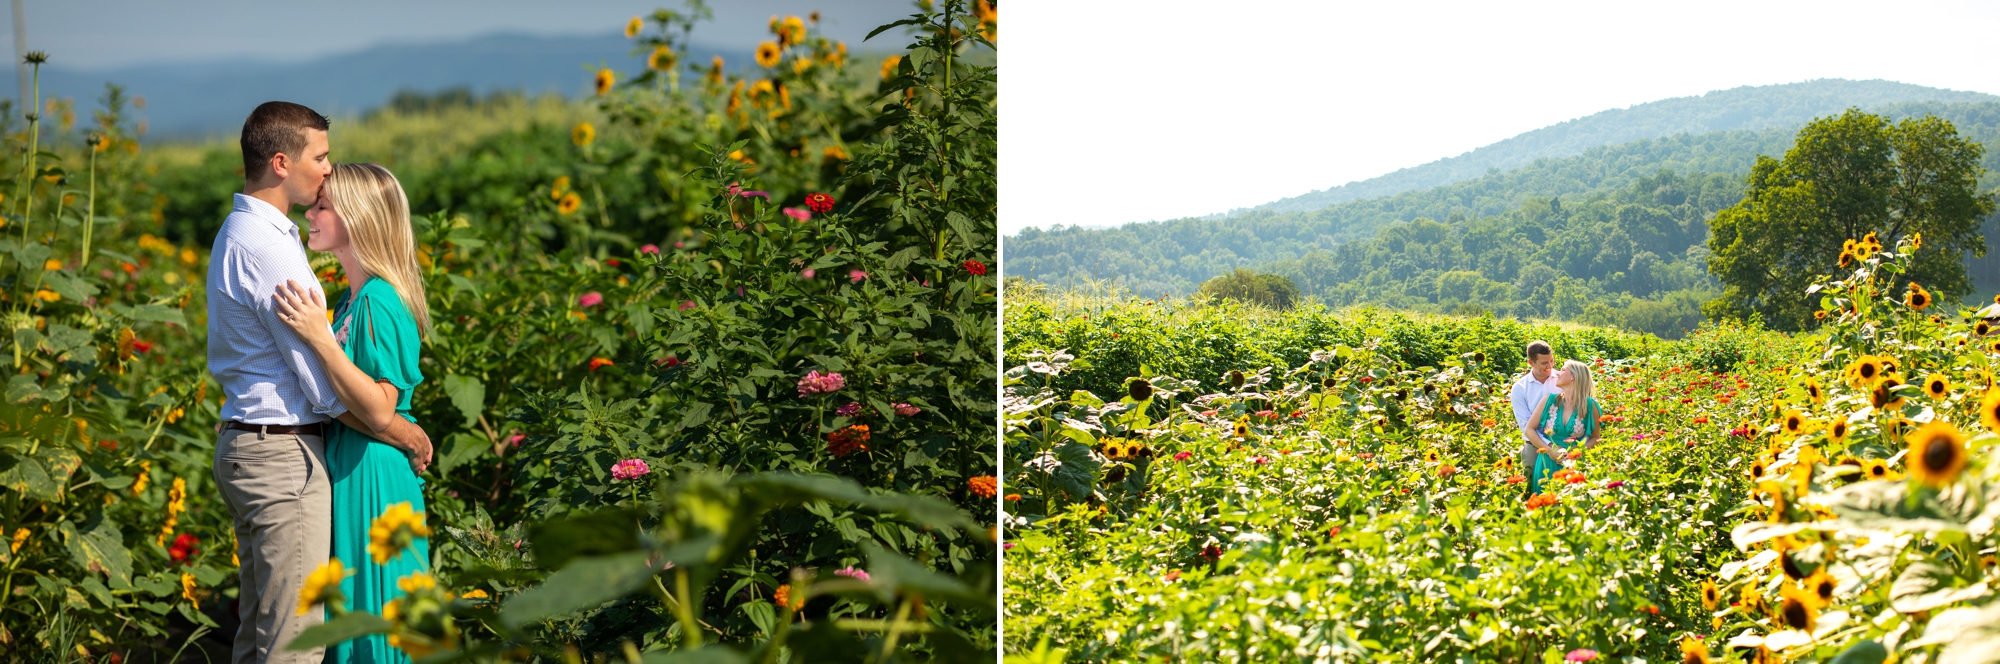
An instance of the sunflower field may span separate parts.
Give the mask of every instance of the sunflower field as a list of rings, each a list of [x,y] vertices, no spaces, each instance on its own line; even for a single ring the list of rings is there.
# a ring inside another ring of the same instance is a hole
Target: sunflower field
[[[353,139],[397,172],[412,200],[433,319],[413,411],[438,450],[426,487],[427,513],[382,516],[384,547],[430,536],[433,572],[391,616],[345,613],[300,639],[318,644],[382,632],[410,653],[455,661],[653,659],[674,651],[720,661],[816,656],[874,661],[976,657],[996,642],[995,335],[995,67],[991,8],[943,1],[876,31],[871,44],[904,44],[867,60],[818,32],[818,16],[775,18],[757,63],[683,62],[702,7],[637,16],[626,27],[642,69],[596,71],[597,95],[582,103],[537,107],[535,124],[458,142],[453,154],[425,154],[416,142]],[[234,149],[149,148],[133,115],[134,100],[112,87],[91,122],[78,124],[58,102],[0,113],[12,184],[0,192],[0,295],[15,367],[0,414],[0,656],[15,662],[224,657],[235,622],[236,564],[227,511],[209,475],[221,396],[206,373],[203,284],[209,243],[242,179]],[[314,257],[326,280],[338,278],[328,257]],[[337,161],[346,137],[339,122],[331,134]]]
[[[1008,306],[1003,488],[1005,650],[1017,661],[1892,661],[1985,662],[2000,656],[1994,594],[1994,444],[2000,442],[2000,393],[1993,388],[2000,306],[1948,308],[1897,278],[1921,240],[1886,250],[1869,237],[1850,242],[1849,273],[1815,287],[1825,324],[1814,334],[1785,335],[1737,326],[1710,326],[1672,344],[1595,332],[1610,344],[1579,344],[1567,330],[1481,320],[1407,319],[1375,313],[1277,315],[1174,302],[1102,301],[1091,307]],[[1517,348],[1536,336],[1552,341],[1558,358],[1589,362],[1604,411],[1601,444],[1575,452],[1551,489],[1528,497],[1506,388],[1524,368]],[[1310,333],[1310,318],[1339,333]],[[1107,385],[1104,367],[1126,371]],[[1286,328],[1256,332],[1281,317]]]

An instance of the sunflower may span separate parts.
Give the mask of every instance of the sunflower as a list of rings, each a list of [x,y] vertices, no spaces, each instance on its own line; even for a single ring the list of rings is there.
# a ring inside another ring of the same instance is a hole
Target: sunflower
[[[806,28],[803,21],[796,14],[786,17],[779,25],[779,33],[781,40],[789,44],[801,44],[806,36]]]
[[[1829,442],[1835,445],[1843,445],[1850,431],[1850,426],[1848,421],[1844,419],[1837,419],[1827,428],[1827,438]]]
[[[1148,380],[1141,378],[1133,380],[1128,386],[1128,396],[1135,401],[1145,401],[1151,398],[1154,392],[1153,387]],[[813,196],[824,196],[824,194],[813,194]],[[810,195],[807,201],[811,201]]]
[[[608,92],[615,82],[616,75],[611,69],[601,69],[594,75],[594,86],[595,94],[602,95]]]
[[[1511,474],[1515,467],[1515,461],[1513,456],[1507,456],[1495,463],[1495,468],[1504,472]]]
[[[1850,383],[1857,388],[1870,388],[1879,382],[1884,373],[1884,358],[1871,355],[1863,355],[1847,368],[1847,373]]]
[[[1748,616],[1759,616],[1764,614],[1769,610],[1764,596],[1756,589],[1755,584],[1748,584],[1740,590],[1738,605]]]
[[[1902,479],[1901,473],[1890,468],[1886,460],[1878,459],[1870,459],[1861,461],[1864,477],[1871,480],[1883,480],[1894,481]]]
[[[1707,611],[1714,611],[1719,604],[1721,599],[1721,591],[1712,580],[1704,580],[1701,585],[1701,597],[1703,605]]]
[[[1905,304],[1915,310],[1922,311],[1932,303],[1932,295],[1915,282],[1911,282],[1905,298]]]
[[[1765,459],[1760,459],[1752,463],[1749,472],[1750,479],[1753,483],[1759,481],[1764,475],[1769,465]]]
[[[579,147],[585,147],[591,144],[594,140],[596,132],[594,126],[588,122],[581,122],[573,127],[571,136],[573,143]]]
[[[1992,324],[1983,319],[1974,323],[1973,330],[1974,334],[1982,337],[1991,333],[1993,329]]]
[[[1819,310],[1814,312],[1815,318],[1819,320],[1824,320],[1829,314],[1829,312],[1825,310]]]
[[[885,58],[882,64],[880,74],[882,79],[886,80],[892,78],[901,62],[901,55],[892,55]]]
[[[1782,484],[1775,482],[1760,482],[1757,487],[1771,498],[1770,513],[1767,521],[1773,523],[1783,523],[1788,522],[1790,502]]]
[[[1787,434],[1795,436],[1799,435],[1805,432],[1811,422],[1802,411],[1793,410],[1787,413],[1782,422],[1783,429]]]
[[[624,36],[629,39],[637,36],[641,31],[643,27],[643,22],[642,18],[638,16],[633,16],[627,23],[624,29]]]
[[[1968,455],[1964,445],[1965,437],[1949,422],[1939,419],[1926,424],[1904,437],[1909,450],[1904,463],[1912,478],[1921,483],[1937,487],[1943,487],[1956,481],[1966,466]]]
[[[1816,608],[1823,608],[1831,604],[1839,584],[1836,580],[1823,569],[1821,569],[1803,580],[1800,585],[1809,601],[1813,602]]]
[[[1244,374],[1239,370],[1230,370],[1226,375],[1227,381],[1232,388],[1238,389],[1242,388],[1246,380]]]
[[[1979,413],[1982,424],[1994,433],[2000,433],[2000,389],[1989,388],[1979,404]]]
[[[580,208],[581,200],[579,196],[574,192],[568,192],[558,201],[557,208],[559,213],[565,215],[573,214]]]
[[[648,59],[648,65],[650,69],[664,71],[672,69],[677,62],[677,56],[669,46],[663,44],[655,47]]]
[[[301,592],[299,614],[304,616],[313,606],[324,603],[342,603],[345,599],[340,590],[341,581],[348,575],[339,558],[330,558],[327,562],[309,575]]]
[[[755,60],[759,66],[769,68],[778,66],[781,56],[781,49],[778,44],[771,42],[761,42],[757,47],[755,54]]]
[[[1234,434],[1236,438],[1240,439],[1248,437],[1250,430],[1247,414],[1236,420],[1234,427]]]
[[[724,59],[719,55],[712,57],[711,65],[707,75],[707,79],[709,83],[719,85],[723,80]]]
[[[1819,404],[1824,402],[1826,395],[1824,389],[1818,380],[1809,378],[1804,383],[1805,392],[1809,399],[1815,404]]]
[[[1424,462],[1428,464],[1434,464],[1440,462],[1440,455],[1434,450],[1427,450],[1424,457]]]
[[[1681,664],[1712,664],[1706,643],[1689,634],[1684,636],[1680,644],[1682,654]]]
[[[1852,254],[1857,247],[1857,242],[1850,238],[1843,241],[1842,254]]]
[[[1948,394],[1950,385],[1945,375],[1934,371],[1926,377],[1924,384],[1925,394],[1933,399],[1943,399]]]
[[[1871,405],[1878,410],[1885,410],[1900,407],[1904,402],[1904,398],[1895,390],[1903,385],[1900,377],[1891,374],[1885,376],[1874,388],[1871,392]]]
[[[1815,631],[1818,614],[1818,610],[1814,603],[1816,599],[1803,590],[1787,585],[1781,588],[1782,602],[1778,612],[1779,619],[1786,627],[1810,633]]]
[[[1839,255],[1837,263],[1838,267],[1845,270],[1851,266],[1856,257],[1850,250],[1845,250]],[[1852,240],[1847,241],[1851,244]]]

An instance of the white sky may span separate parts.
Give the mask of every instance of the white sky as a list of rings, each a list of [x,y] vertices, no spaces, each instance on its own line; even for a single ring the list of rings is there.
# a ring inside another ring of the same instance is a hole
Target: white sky
[[[1991,50],[2000,31],[2000,2],[1933,1],[1861,2],[1509,2],[1054,2],[1007,2],[1002,65],[1000,224],[1004,233],[1056,224],[1103,225],[1194,216],[1248,207],[1453,156],[1524,132],[1608,109],[1746,85],[1789,83],[1819,78],[1884,79],[1935,87],[2000,94],[2000,73]]]

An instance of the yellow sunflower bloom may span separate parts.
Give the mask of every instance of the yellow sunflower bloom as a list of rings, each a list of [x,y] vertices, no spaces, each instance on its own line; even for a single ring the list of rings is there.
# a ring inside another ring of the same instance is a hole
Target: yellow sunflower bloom
[[[1682,664],[1713,664],[1705,642],[1690,634],[1684,636],[1680,643],[1680,649],[1682,653]]]
[[[893,77],[897,70],[902,59],[900,55],[892,55],[885,58],[881,66],[880,74],[882,79],[886,80]]]
[[[596,131],[593,125],[588,122],[581,122],[573,127],[571,135],[573,143],[579,147],[585,147],[591,144],[594,140]]]
[[[644,23],[641,17],[637,16],[633,16],[626,24],[624,30],[624,36],[629,39],[637,36],[643,28]]]
[[[1903,385],[1901,377],[1888,373],[1871,391],[1871,405],[1878,410],[1885,410],[1900,407],[1906,400],[1895,390]]]
[[[1926,377],[1924,384],[1924,390],[1926,395],[1933,399],[1943,399],[1948,395],[1950,386],[1947,378],[1943,373],[1933,372]]]
[[[2000,389],[1988,389],[1979,404],[1979,414],[1981,423],[1990,431],[2000,435]]]
[[[755,54],[755,60],[759,66],[767,68],[776,67],[780,61],[782,50],[778,44],[771,42],[761,42],[757,47]]]
[[[560,200],[565,193],[568,193],[571,185],[571,181],[570,176],[558,176],[553,182],[550,191],[550,198],[553,200]]]
[[[677,63],[677,55],[668,45],[658,45],[653,50],[648,59],[648,67],[653,70],[664,71],[672,69]]]
[[[593,76],[595,94],[600,95],[606,94],[614,86],[616,75],[611,69],[601,69]]]
[[[1930,293],[1915,282],[1911,282],[1905,297],[1905,304],[1915,310],[1921,311],[1930,306],[1933,299]]]
[[[1846,372],[1849,378],[1849,382],[1855,387],[1865,389],[1874,387],[1882,378],[1884,374],[1884,358],[1871,355],[1863,355],[1850,365]]]
[[[398,588],[405,593],[415,593],[423,590],[436,588],[435,578],[429,574],[421,572],[417,572],[401,578],[397,582]]]
[[[1840,584],[1823,568],[1800,582],[1801,589],[1805,591],[1804,596],[1818,608],[1823,608],[1830,605]]]
[[[325,603],[332,604],[343,603],[345,598],[340,589],[340,583],[348,574],[339,558],[331,558],[323,565],[309,575],[301,592],[298,614],[305,615],[313,606]]]
[[[1965,437],[1955,426],[1945,420],[1934,420],[1905,436],[1908,451],[1904,463],[1911,478],[1920,483],[1936,487],[1943,487],[1951,484],[1957,480],[1967,464],[1968,454],[1964,445]]]
[[[1850,430],[1850,424],[1845,418],[1835,420],[1827,427],[1827,438],[1830,443],[1834,445],[1844,445]]]
[[[1717,585],[1711,580],[1703,580],[1701,587],[1701,597],[1703,605],[1707,611],[1714,611],[1719,604],[1721,599],[1721,593]]]
[[[28,528],[20,527],[12,534],[10,544],[10,554],[14,553],[18,553],[22,546],[26,543],[32,533]]]
[[[199,600],[195,593],[197,586],[194,576],[190,573],[185,572],[181,575],[182,597],[188,600],[198,609],[199,607]]]
[[[1819,404],[1824,403],[1826,396],[1823,386],[1815,379],[1808,378],[1804,384],[1804,390],[1809,400],[1815,404]]]
[[[558,202],[557,208],[559,213],[565,215],[569,215],[574,214],[580,208],[581,202],[580,196],[573,192],[569,192],[562,197]]]
[[[1782,602],[1778,614],[1781,623],[1786,627],[1810,633],[1817,628],[1818,608],[1813,604],[1816,600],[1805,591],[1786,584],[1781,589]]]
[[[384,564],[399,555],[418,537],[429,537],[432,533],[425,523],[425,514],[413,510],[410,502],[391,504],[382,514],[372,521],[369,533],[369,551],[376,564]]]

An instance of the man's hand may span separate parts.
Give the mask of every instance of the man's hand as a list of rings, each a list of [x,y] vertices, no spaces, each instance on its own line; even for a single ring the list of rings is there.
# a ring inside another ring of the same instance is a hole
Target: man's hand
[[[392,420],[388,429],[372,434],[379,440],[404,451],[409,458],[413,472],[420,474],[425,472],[432,459],[433,448],[428,435],[417,425],[398,417]],[[349,426],[359,431],[368,432],[369,428],[358,419],[353,412],[341,414],[340,419]]]

